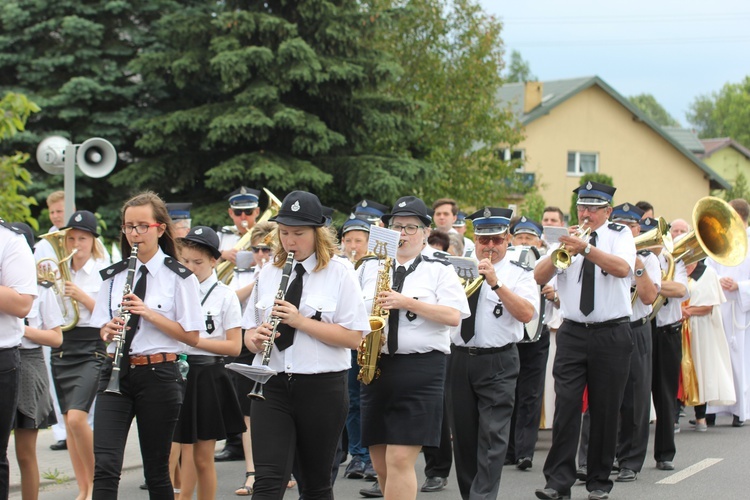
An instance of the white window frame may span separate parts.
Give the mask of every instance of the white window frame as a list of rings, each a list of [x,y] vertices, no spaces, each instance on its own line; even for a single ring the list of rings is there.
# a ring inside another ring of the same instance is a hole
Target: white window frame
[[[521,159],[521,165],[515,169],[516,173],[525,173],[524,165],[525,167],[525,149],[520,149],[502,148],[497,150],[504,161],[509,162],[513,159]],[[513,158],[515,154],[516,158]]]
[[[577,151],[568,151],[566,158],[566,172],[568,176],[580,177],[589,173],[599,173],[600,162],[599,161],[599,152]],[[595,158],[595,168],[594,172],[583,172],[581,169],[581,155],[593,155]],[[568,170],[568,158],[571,154],[575,154],[575,171],[572,172]]]

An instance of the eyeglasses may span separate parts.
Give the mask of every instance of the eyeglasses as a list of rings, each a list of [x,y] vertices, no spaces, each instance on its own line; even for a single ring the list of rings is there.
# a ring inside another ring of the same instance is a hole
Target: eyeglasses
[[[505,241],[505,237],[500,235],[493,235],[491,236],[477,236],[477,242],[483,245],[487,245],[491,242],[497,246]]]
[[[244,214],[244,215],[249,216],[253,214],[255,210],[254,208],[252,209],[233,209],[233,211],[234,215],[238,217]]]
[[[595,213],[599,211],[600,210],[608,208],[608,205],[599,206],[581,205],[577,205],[577,211],[580,212],[584,212],[588,211],[590,213]]]
[[[416,234],[418,229],[422,229],[426,226],[416,225],[390,225],[390,229],[400,232],[404,231],[403,232],[407,235],[412,235]]]
[[[135,230],[135,233],[139,234],[143,234],[147,233],[149,229],[153,227],[157,227],[161,226],[161,223],[155,223],[151,224],[131,225],[122,225],[121,230],[123,234],[132,234]]]
[[[272,249],[269,247],[261,247],[253,246],[251,248],[254,253],[262,252],[265,253],[270,253]]]

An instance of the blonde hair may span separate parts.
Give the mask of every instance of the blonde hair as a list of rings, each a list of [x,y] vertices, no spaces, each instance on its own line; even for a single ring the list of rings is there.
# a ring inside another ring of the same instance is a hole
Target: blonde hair
[[[64,191],[60,190],[59,191],[55,191],[49,194],[46,200],[46,203],[48,207],[52,204],[56,203],[60,201],[63,201],[65,196]]]
[[[338,244],[336,236],[325,226],[320,227],[314,227],[315,253],[318,261],[314,271],[318,271],[325,268],[337,252]],[[279,268],[284,266],[288,254],[281,244],[278,231],[274,232],[274,260],[273,265]]]
[[[268,221],[264,221],[256,224],[252,229],[251,241],[251,245],[257,245],[264,242],[267,238],[272,241],[276,239],[276,235],[272,234],[277,228],[277,223]]]

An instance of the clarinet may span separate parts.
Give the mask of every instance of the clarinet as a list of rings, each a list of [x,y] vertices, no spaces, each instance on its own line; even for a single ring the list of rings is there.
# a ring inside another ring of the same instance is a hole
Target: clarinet
[[[281,318],[273,314],[269,321],[272,328],[272,332],[269,339],[263,342],[262,366],[268,366],[273,348],[278,327],[281,322]],[[287,285],[291,274],[294,257],[294,252],[289,252],[283,268],[281,281],[275,297],[276,300],[284,300]],[[263,391],[263,384],[256,381],[252,389],[247,396],[251,398],[264,400]]]
[[[121,304],[118,310],[118,316],[122,318],[124,322],[122,329],[114,336],[113,341],[116,342],[116,349],[114,355],[111,375],[106,389],[104,392],[108,393],[121,394],[120,389],[120,364],[123,353],[127,324],[131,317],[131,312],[123,308]],[[128,260],[128,268],[126,282],[123,291],[123,297],[128,294],[132,293],[135,277],[135,270],[137,262],[138,243],[133,243],[130,256]]]

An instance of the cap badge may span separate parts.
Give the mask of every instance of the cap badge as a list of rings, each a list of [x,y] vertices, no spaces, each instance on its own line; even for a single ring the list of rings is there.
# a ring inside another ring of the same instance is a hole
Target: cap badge
[[[82,220],[82,214],[79,214],[73,219],[77,222],[81,222]]]
[[[492,214],[489,208],[487,207],[486,206],[483,212],[483,217],[488,218],[492,216]]]
[[[651,218],[646,218],[644,221],[644,222],[646,225],[650,225],[651,223]]]
[[[526,221],[527,223],[527,220],[525,216],[524,215],[521,219],[521,222],[525,223]]]
[[[406,206],[406,202],[404,201],[403,201],[397,205],[402,208]]]
[[[354,219],[356,217],[355,214],[351,213],[349,217],[349,219]]]
[[[630,208],[628,204],[627,203],[623,205],[623,209],[625,212],[629,212],[630,210]]]
[[[245,187],[244,186],[240,188],[240,194],[247,194],[247,191]]]
[[[366,200],[363,200],[361,204],[362,207],[367,207],[368,205]]]
[[[295,201],[293,205],[290,207],[291,211],[296,212],[300,210],[300,205],[298,200],[296,201]]]
[[[202,228],[198,229],[195,232],[196,235],[201,235],[203,232]]]
[[[592,183],[589,181],[586,186],[587,191],[588,190],[591,190],[593,187]]]

